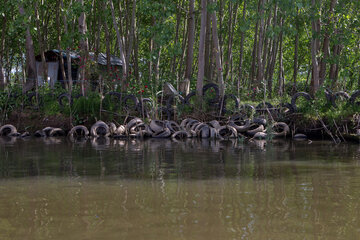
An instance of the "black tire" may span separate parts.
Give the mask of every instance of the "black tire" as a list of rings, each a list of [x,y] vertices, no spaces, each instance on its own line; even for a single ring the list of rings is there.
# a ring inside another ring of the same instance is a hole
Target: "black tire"
[[[126,111],[137,111],[138,109],[139,101],[137,97],[135,95],[131,94],[126,96],[123,99],[123,104]],[[132,103],[132,105],[129,104],[130,100]]]
[[[56,95],[53,93],[47,93],[44,98],[46,99],[44,100],[49,99],[53,100],[56,99]]]
[[[255,107],[249,104],[244,104],[239,107],[240,111],[240,113],[244,114],[245,116],[250,117],[252,114],[253,113],[255,112]],[[251,112],[249,115],[248,112],[251,111]]]
[[[68,136],[74,138],[85,137],[85,138],[89,135],[89,131],[86,126],[80,125],[74,127],[69,131]]]
[[[153,101],[149,98],[143,98],[139,100],[138,108],[138,112],[141,114],[144,114],[144,117],[148,118],[150,117],[149,113],[150,113],[154,106],[154,105]],[[146,105],[150,105],[150,107],[148,106]]]
[[[10,99],[11,98],[15,100],[17,100],[21,95],[21,94],[14,92],[15,93],[10,93],[9,97],[10,95]]]
[[[0,128],[0,136],[11,136],[17,133],[17,131],[16,127],[12,126],[14,125],[8,124],[6,125],[5,125],[1,127]]]
[[[349,100],[350,103],[353,104],[360,105],[360,102],[356,102],[356,99],[360,97],[360,90],[358,90],[354,92],[351,96]]]
[[[64,101],[66,101],[70,102],[70,106],[71,105],[73,104],[73,100],[72,96],[67,93],[62,93],[64,94],[60,94],[58,98],[58,101],[61,108],[64,108],[65,104]]]
[[[218,103],[220,99],[220,93],[218,85],[213,83],[210,83],[203,86],[203,97],[205,97],[206,92],[211,89],[213,89],[215,92],[215,97],[211,99],[208,99],[208,104],[211,104]]]
[[[348,95],[345,91],[339,91],[332,95],[331,103],[335,109],[336,108],[337,108],[336,100],[339,98],[345,100],[346,100],[350,99],[349,93]]]
[[[167,120],[173,120],[173,115],[174,113],[173,109],[171,109],[164,107],[160,107],[159,109],[159,113],[163,114],[162,115],[162,119]]]
[[[282,109],[288,109],[288,111],[286,112],[286,110],[285,111],[285,113],[289,113],[294,113],[294,110],[291,104],[289,103],[281,103],[279,106],[280,112],[281,110]]]
[[[118,92],[109,92],[104,95],[107,96],[107,95],[118,99],[119,103],[120,102],[122,97],[122,93]]]
[[[169,109],[173,108],[173,106],[175,102],[175,98],[177,98],[180,102],[180,104],[184,104],[185,100],[182,96],[178,95],[179,96],[172,95],[171,96],[170,95],[166,101],[166,107]]]
[[[266,114],[269,112],[266,110],[270,110],[268,111],[272,112],[274,108],[272,104],[268,102],[262,103],[264,102],[260,103],[256,106],[255,110],[256,108],[256,112],[260,113],[261,114]]]
[[[182,130],[178,131],[172,134],[171,138],[176,140],[180,140],[185,139],[189,137],[189,134],[185,131]]]
[[[235,121],[233,122],[240,121],[241,121],[245,119],[244,115],[240,114],[236,114],[236,115],[231,116],[230,121]]]
[[[43,98],[39,93],[38,96],[38,102],[36,102],[36,93],[34,92],[30,92],[32,93],[26,93],[26,106],[29,106],[35,108],[33,109],[38,109],[43,106]]]
[[[299,93],[295,93],[292,97],[291,102],[292,107],[295,113],[298,109],[297,108],[296,102],[299,97],[304,97],[307,101],[311,101],[312,99],[312,98],[308,93],[304,92],[297,92]]]
[[[233,114],[233,113],[238,111],[239,109],[240,101],[238,97],[237,97],[233,94],[225,94],[224,98],[223,99],[222,110],[222,114],[227,114],[225,113]],[[229,99],[232,99],[234,102],[235,103],[235,107],[236,111],[234,111],[227,109],[226,105]],[[219,104],[221,107],[221,100]]]
[[[172,133],[176,132],[181,130],[181,127],[174,121],[167,121],[166,120],[165,125],[171,132]]]
[[[121,106],[122,94],[118,92],[109,92],[107,93],[106,93],[104,98],[105,102],[105,107],[109,104],[115,102],[115,105],[113,110],[115,111],[119,110],[120,104]],[[112,109],[107,109],[110,110]]]
[[[184,99],[184,104],[189,105],[190,105],[190,99],[195,96],[196,96],[196,92],[194,91],[192,91],[187,95],[186,96]]]
[[[329,89],[325,89],[324,91],[325,97],[327,101],[327,102],[332,104],[333,100],[333,92]]]
[[[253,123],[266,126],[267,122],[268,121],[264,118],[255,118],[252,120],[252,124]]]
[[[74,99],[78,99],[83,96],[80,92],[79,94],[77,94],[71,97]]]

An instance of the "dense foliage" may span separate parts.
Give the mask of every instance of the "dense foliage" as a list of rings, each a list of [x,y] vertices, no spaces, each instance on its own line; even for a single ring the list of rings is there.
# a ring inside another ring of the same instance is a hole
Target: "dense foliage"
[[[234,93],[242,100],[256,100],[281,96],[299,91],[311,92],[313,96],[320,89],[346,90],[350,93],[360,87],[360,2],[349,0],[306,1],[302,0],[259,0],[255,1],[243,0],[176,0],[172,1],[158,0],[111,0],[107,1],[91,0],[21,0],[13,1],[5,0],[0,3],[0,81],[3,88],[10,84],[22,86],[25,81],[30,83],[35,75],[31,75],[31,46],[35,55],[41,55],[49,49],[69,50],[78,52],[84,59],[79,62],[82,93],[87,95],[87,84],[90,80],[97,81],[107,91],[116,90],[146,96],[155,96],[165,82],[170,82],[182,92],[186,92],[183,85],[185,79],[189,79],[191,89],[195,89],[197,82],[202,81],[201,86],[209,82],[216,82],[228,93]],[[121,73],[108,64],[106,73],[94,70],[93,65],[85,60],[88,52],[103,53],[119,56],[124,60],[123,68],[126,72]],[[202,33],[204,41],[204,75],[199,77],[199,46]],[[201,17],[206,15],[204,24],[205,28],[201,29]],[[70,85],[66,84],[66,88],[72,90]],[[201,7],[206,6],[205,12]]]

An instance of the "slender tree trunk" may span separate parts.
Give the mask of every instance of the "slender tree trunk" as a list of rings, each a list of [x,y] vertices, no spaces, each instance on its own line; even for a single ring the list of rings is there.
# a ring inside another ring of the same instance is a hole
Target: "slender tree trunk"
[[[283,31],[281,31],[279,38],[279,74],[278,76],[279,90],[278,92],[280,96],[282,96],[284,92],[284,74],[283,57]],[[284,22],[284,18],[282,18],[282,21],[281,26],[283,26]]]
[[[325,79],[326,73],[326,62],[329,55],[330,34],[329,31],[329,30],[325,30],[325,36],[324,36],[322,52],[323,52],[323,57],[320,62],[319,82],[320,85],[323,85]],[[337,0],[331,0],[330,5],[329,14],[328,12],[329,19],[327,23],[328,28],[330,26],[332,21],[332,17]]]
[[[5,42],[6,24],[6,16],[3,16],[2,19],[2,26],[1,30],[2,32],[0,42],[0,89],[3,89],[6,85],[6,80],[4,72],[3,63],[3,58],[5,50]]]
[[[212,33],[214,46],[215,52],[215,56],[217,72],[218,84],[219,84],[220,94],[221,97],[224,96],[225,88],[223,78],[222,69],[222,65],[220,53],[220,48],[218,35],[217,26],[217,20],[216,13],[214,10],[211,14],[212,26]]]
[[[26,82],[23,87],[23,92],[27,92],[35,87],[37,88],[37,75],[35,58],[34,47],[32,37],[31,35],[29,26],[27,26],[26,35],[26,62],[27,68],[26,66],[27,77]],[[25,11],[21,5],[19,5],[19,11],[21,15],[25,15]]]
[[[0,54],[0,89],[4,89],[5,85],[6,85],[6,81],[4,73],[4,69],[2,63],[3,59],[2,61],[2,57]]]
[[[126,55],[126,61],[127,65],[126,70],[127,68],[129,72],[129,67],[131,53],[133,52],[133,45],[135,33],[136,21],[136,0],[133,0],[132,10],[131,19],[130,29],[128,45],[128,49]],[[125,73],[127,74],[130,72]]]
[[[311,91],[312,95],[316,95],[315,94],[319,87],[319,66],[317,56],[318,52],[319,40],[317,35],[321,32],[320,31],[318,23],[315,19],[312,22],[312,30],[313,34],[311,42],[311,47],[312,67],[312,72]],[[317,6],[317,0],[312,0],[312,6],[315,10]]]
[[[260,19],[259,34],[257,56],[257,63],[258,67],[257,72],[257,80],[255,84],[257,87],[261,86],[262,81],[263,82],[264,77],[263,64],[262,57],[264,38],[264,0],[259,0],[259,9]]]
[[[296,92],[297,86],[297,82],[298,64],[298,55],[299,37],[299,33],[300,29],[299,24],[297,18],[296,20],[296,32],[295,39],[294,56],[293,73],[293,91]],[[297,16],[299,10],[297,8]]]
[[[198,72],[196,88],[196,92],[198,96],[202,96],[203,82],[205,66],[205,42],[206,34],[207,6],[207,0],[201,0],[201,23],[200,34],[199,53]]]
[[[67,77],[68,83],[69,93],[71,96],[73,83],[72,77],[71,60],[70,50],[70,46],[67,46],[66,52],[67,66]],[[63,14],[64,30],[65,35],[69,35],[68,30],[68,26],[66,14]],[[62,9],[64,9],[64,7],[63,0],[60,0],[60,4]],[[70,1],[70,6],[72,5],[72,1]],[[60,54],[62,58],[62,53],[60,53]],[[65,81],[66,81],[65,77],[64,80]]]
[[[114,8],[112,0],[109,0],[113,22],[114,27],[116,32],[117,38],[117,42],[119,49],[120,53],[120,57],[123,65],[122,68],[122,73],[123,73],[121,78],[122,82],[122,90],[125,91],[126,89],[126,79],[128,71],[125,56],[123,49],[124,49],[123,46],[120,33],[119,30],[116,20]]]
[[[243,29],[241,32],[240,49],[239,69],[239,75],[237,83],[237,89],[238,97],[240,94],[240,82],[243,82],[243,85],[245,85],[245,81],[242,81],[243,69],[243,62],[244,46],[245,32]],[[244,0],[243,6],[242,19],[242,24],[246,23],[245,22],[246,14],[246,0]]]
[[[149,62],[148,66],[149,78],[149,82],[152,82],[152,58],[151,56]],[[153,49],[153,39],[152,36],[149,40],[149,49],[150,55],[152,55]]]
[[[230,81],[233,83],[231,84],[236,84],[235,81],[233,67],[234,67],[233,62],[233,46],[236,24],[237,26],[238,16],[237,18],[238,14],[239,5],[237,2],[234,7],[234,9],[233,20],[231,30],[230,40],[229,47],[230,47],[229,54],[229,58],[228,62],[230,74]]]
[[[228,77],[230,74],[230,80],[232,80],[232,72],[229,73],[230,69],[231,71],[232,61],[232,50],[233,46],[234,28],[235,30],[234,25],[236,24],[237,18],[237,14],[238,4],[235,4],[233,7],[233,5],[230,1],[229,6],[229,11],[228,30],[229,35],[228,39],[227,48],[227,53],[225,66],[224,79],[228,79]]]
[[[8,50],[6,53],[6,69],[5,67],[6,75],[5,73],[6,77],[6,82],[10,82],[11,80],[11,73],[13,66],[13,62],[14,56],[9,54],[11,53]],[[36,91],[37,93],[37,88]]]
[[[335,78],[336,65],[337,65],[336,63],[332,63],[330,66],[329,75],[329,79],[333,80],[332,81],[332,85],[334,86]],[[339,46],[340,45],[336,44],[333,47],[332,54],[334,59],[336,58]]]
[[[270,37],[264,36],[265,39],[264,40],[263,53],[262,58],[263,76],[263,78],[266,78],[266,74],[265,71],[266,67],[266,63],[268,59],[268,55],[270,55],[270,51],[269,50],[271,47],[271,39],[268,38]],[[265,30],[265,34],[266,33],[271,24],[272,16],[273,15],[269,14],[265,27],[264,32]]]
[[[95,56],[98,56],[100,52],[100,47],[101,35],[101,31],[95,31],[96,33],[95,46],[94,53],[95,51]],[[101,24],[99,25],[104,25],[100,23],[103,21],[102,20],[102,18],[101,14],[98,14],[97,16],[98,18],[98,22]],[[99,10],[102,5],[103,7],[103,4],[99,3],[98,9],[99,7]],[[103,9],[106,9],[106,4],[104,4],[104,7]]]
[[[134,73],[136,80],[136,82],[140,84],[140,75],[138,63],[139,63],[139,59],[138,55],[139,56],[138,52],[139,40],[135,30],[135,38],[134,53],[133,58],[134,56],[134,61],[133,59],[134,65]]]
[[[152,74],[153,67],[153,63],[152,59],[154,47],[154,42],[153,37],[152,35],[149,39],[149,48],[150,58],[148,64],[148,75],[149,79],[148,80],[149,82],[153,82],[153,72]],[[156,18],[152,17],[152,26],[156,25],[155,24],[155,19]],[[153,90],[155,90],[154,94],[155,94],[157,90],[154,86]]]
[[[273,76],[275,68],[277,52],[279,40],[279,36],[275,35],[272,42],[272,45],[268,61],[265,75],[267,79],[267,88],[269,92],[269,98],[273,97],[272,96],[273,82]],[[273,29],[275,29],[278,24],[278,9],[277,4],[275,4],[274,9]],[[282,18],[280,18],[280,28],[282,27],[281,22],[282,24]]]
[[[92,9],[91,13],[92,19],[91,26],[91,30],[93,34],[92,35],[91,42],[90,40],[89,47],[90,51],[94,51],[94,56],[95,58],[98,56],[95,50],[93,50],[97,47],[95,47],[97,39],[97,35],[96,33],[98,32],[97,29],[98,26],[97,25],[101,26],[101,24],[98,20],[97,16],[100,15],[97,11],[98,7],[98,1],[94,0],[92,0]]]
[[[48,32],[50,19],[52,12],[47,9],[46,8],[45,13],[40,14],[43,16],[44,16],[42,22],[41,20],[40,24],[42,28],[43,36],[43,45],[45,50],[48,49]]]
[[[188,31],[187,22],[185,18],[183,24],[184,25],[182,37],[183,41],[182,46],[183,51],[182,52],[181,58],[179,62],[178,75],[181,78],[185,77],[184,76],[184,68],[183,70],[184,65],[185,64],[183,64],[185,60],[186,52],[187,48],[186,47],[187,43],[187,39]]]
[[[40,51],[41,60],[42,70],[43,70],[42,72],[43,82],[46,83],[47,81],[48,76],[48,72],[47,65],[45,57],[43,41],[43,35],[40,30],[41,29],[40,24],[40,18],[39,14],[38,7],[37,3],[35,3],[35,7],[36,23],[38,36],[38,40]],[[53,87],[53,85],[50,86]],[[52,81],[53,83],[53,80]]]
[[[211,81],[212,71],[212,50],[211,31],[211,18],[210,14],[207,13],[207,18],[206,23],[207,23],[206,27],[206,31],[205,50],[205,70],[204,77],[209,81]]]
[[[224,12],[224,5],[225,1],[223,0],[219,0],[219,15],[217,16],[218,18],[218,23],[220,31],[218,31],[219,45],[220,53],[220,57],[222,61],[223,59],[223,46],[224,39],[222,35],[223,24]],[[214,4],[217,4],[217,0],[214,0]]]
[[[254,38],[251,62],[250,75],[250,80],[249,84],[252,85],[253,85],[255,81],[254,81],[256,69],[257,50],[258,49],[257,45],[258,41],[258,35],[259,21],[256,22],[256,23],[254,35]],[[260,0],[259,0],[259,4],[260,2]]]
[[[181,22],[181,12],[179,8],[180,0],[177,4],[176,19],[176,25],[175,36],[174,45],[177,46],[179,41],[179,34]],[[172,61],[171,68],[171,72],[174,73],[176,72],[176,68],[177,64],[176,63],[177,57],[178,56],[174,55]],[[183,6],[184,2],[184,0],[180,1],[182,2],[181,7]]]
[[[106,48],[106,52],[107,68],[108,78],[110,78],[111,74],[111,60],[110,43],[110,37],[108,25],[107,20],[108,19],[104,18],[104,26],[105,36]]]
[[[338,77],[339,67],[338,61],[336,59],[336,62],[332,64],[331,65],[329,73],[329,77],[332,81],[332,87],[334,87],[336,85]],[[338,44],[335,44],[333,48],[333,58],[336,58],[341,55],[340,54],[342,50],[343,46]]]
[[[57,42],[59,53],[59,57],[60,69],[62,77],[63,81],[64,80],[66,88],[67,89],[69,88],[68,85],[67,81],[65,81],[66,79],[66,75],[65,71],[64,62],[62,54],[61,43],[61,35],[60,18],[60,1],[57,1],[56,9],[57,7],[56,14],[56,24],[58,37],[57,38]]]
[[[160,79],[160,70],[159,68],[160,64],[161,50],[161,46],[155,46],[157,50],[156,62],[154,68],[155,66],[155,89],[156,87],[156,90],[159,85]]]
[[[193,53],[195,37],[195,27],[194,0],[190,0],[189,3],[189,7],[188,26],[188,44],[187,51],[186,64],[185,75],[185,79],[191,80],[192,71],[193,57]]]
[[[79,80],[81,81],[81,85],[82,95],[85,96],[85,93],[89,91],[90,89],[90,85],[86,78],[86,66],[88,58],[88,51],[89,47],[88,46],[88,38],[86,37],[87,31],[86,16],[85,12],[82,12],[78,20],[79,28],[79,32],[81,35],[80,45],[81,47],[81,55],[82,57],[80,61],[80,69]],[[78,0],[78,2],[82,5],[84,4],[84,0]]]

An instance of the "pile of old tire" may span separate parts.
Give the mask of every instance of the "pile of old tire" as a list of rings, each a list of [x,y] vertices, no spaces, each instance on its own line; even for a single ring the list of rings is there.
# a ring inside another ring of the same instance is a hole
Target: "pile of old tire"
[[[311,102],[313,100],[311,96],[309,96],[311,95],[305,92],[298,92],[296,93],[292,96],[291,103],[292,108],[294,112],[297,112],[298,110],[298,106],[297,108],[296,102],[299,97],[303,97],[305,99],[309,102]]]
[[[59,137],[64,136],[66,135],[64,130],[60,128],[50,127],[45,127],[44,129],[36,131],[34,134],[35,137]]]
[[[29,136],[31,135],[27,132],[25,132],[21,133],[17,131],[16,127],[10,124],[7,124],[0,127],[0,137],[20,137],[24,138]]]
[[[353,104],[360,105],[360,101],[356,101],[356,99],[360,98],[360,90],[358,90],[354,92],[351,96],[349,100],[350,104]]]
[[[325,89],[325,91],[324,91],[327,102],[331,104],[334,108],[336,108],[338,107],[336,101],[338,99],[345,100],[343,101],[348,101],[350,98],[349,94],[347,92],[343,91],[339,91],[334,93],[330,90],[329,89]],[[351,100],[350,101],[351,103]]]

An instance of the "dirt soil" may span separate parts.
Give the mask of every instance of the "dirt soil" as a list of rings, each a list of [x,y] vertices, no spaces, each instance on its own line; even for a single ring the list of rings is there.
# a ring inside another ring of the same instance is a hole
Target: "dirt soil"
[[[61,128],[66,131],[70,130],[72,126],[71,126],[69,117],[66,117],[60,114],[51,116],[44,116],[40,113],[29,111],[25,111],[23,112],[13,112],[9,117],[5,124],[11,124],[15,126],[19,132],[25,132],[23,131],[34,132],[40,130],[46,127],[56,127]]]

